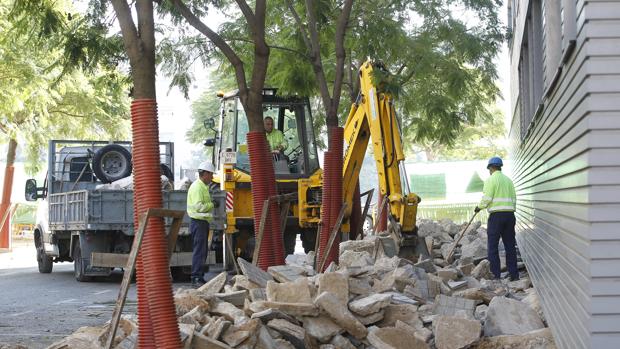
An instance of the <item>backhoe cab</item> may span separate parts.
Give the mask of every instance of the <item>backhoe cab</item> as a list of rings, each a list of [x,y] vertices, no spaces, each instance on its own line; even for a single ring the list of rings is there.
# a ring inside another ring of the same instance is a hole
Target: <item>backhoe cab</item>
[[[296,234],[300,234],[306,251],[314,250],[315,232],[320,213],[322,172],[320,168],[309,102],[307,98],[277,96],[275,89],[264,89],[263,94],[263,118],[273,118],[273,128],[282,132],[287,145],[282,152],[272,154],[278,190],[278,194],[295,194],[296,198],[291,204],[287,219],[284,239],[286,253],[293,253],[295,244]],[[215,130],[215,137],[206,141],[204,146],[213,146],[213,162],[216,166],[216,174],[214,179],[227,193],[226,209],[227,213],[227,226],[225,238],[231,240],[235,250],[235,254],[249,256],[251,246],[246,243],[254,234],[252,207],[250,162],[246,138],[249,128],[245,112],[239,100],[238,91],[225,94],[220,93],[221,103],[220,116],[205,122],[205,128]]]

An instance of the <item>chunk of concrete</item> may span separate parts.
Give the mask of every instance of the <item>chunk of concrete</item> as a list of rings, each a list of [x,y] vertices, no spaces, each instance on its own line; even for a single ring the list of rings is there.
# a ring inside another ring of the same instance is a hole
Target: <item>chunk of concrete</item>
[[[437,270],[437,276],[439,277],[445,282],[456,280],[458,278],[458,274],[457,270],[450,268],[444,268],[446,269],[441,269]]]
[[[227,320],[231,321],[235,324],[239,324],[244,322],[248,320],[248,318],[242,310],[236,307],[232,304],[215,299],[211,303],[211,308],[210,312],[213,314],[224,316]]]
[[[316,338],[319,341],[325,343],[330,341],[332,337],[345,331],[340,326],[335,323],[329,318],[325,316],[321,316],[317,317],[302,317],[303,326],[309,336]]]
[[[266,287],[268,281],[273,281],[273,277],[268,273],[262,270],[256,266],[240,257],[237,258],[239,266],[244,274],[248,279],[251,282],[261,287]]]
[[[214,339],[218,340],[223,333],[231,326],[231,322],[226,320],[221,316],[214,321],[203,327],[200,333]]]
[[[317,316],[319,313],[319,308],[315,304],[309,303],[293,303],[277,302],[273,302],[265,301],[262,305],[266,308],[271,308],[279,310],[288,314],[292,316],[298,317],[305,316]]]
[[[240,291],[236,291],[225,293],[218,293],[214,294],[214,296],[222,301],[230,303],[236,306],[243,306],[244,302],[248,295],[248,291],[246,290],[238,290]]]
[[[482,326],[478,320],[471,320],[450,316],[438,316],[433,323],[435,338],[435,342],[437,349],[457,349],[466,348],[480,339]]]
[[[346,303],[342,303],[335,294],[328,292],[322,292],[315,300],[315,304],[319,306],[333,321],[355,337],[359,339],[365,338],[368,332],[365,326],[357,320],[353,314],[347,308]]]
[[[366,239],[362,240],[350,240],[340,243],[339,254],[342,255],[345,251],[362,252],[366,252],[371,255],[373,252],[375,247],[375,243],[376,237]]]
[[[379,312],[371,314],[367,316],[363,316],[355,314],[354,314],[359,321],[366,326],[368,326],[374,324],[383,319],[384,315],[384,311],[383,310],[379,311]]]
[[[300,349],[304,349],[304,341],[306,333],[303,327],[298,326],[291,323],[285,320],[281,319],[275,319],[268,322],[267,326],[277,331],[282,334],[283,338],[293,344],[295,348]]]
[[[356,347],[352,344],[350,340],[341,335],[335,335],[332,339],[330,343],[339,349],[356,349]]]
[[[277,309],[270,308],[259,312],[252,313],[251,318],[254,319],[258,319],[265,323],[266,323],[274,319],[283,319],[295,324],[298,324],[297,320],[293,317]]]
[[[489,304],[491,301],[497,294],[491,291],[485,289],[477,288],[469,288],[464,290],[460,290],[453,293],[453,296],[458,297],[469,299],[481,302],[487,304]]]
[[[475,318],[480,321],[484,321],[486,319],[486,315],[488,310],[488,305],[484,304],[481,304],[476,307],[474,315]]]
[[[346,267],[350,268],[372,266],[374,262],[370,254],[366,251],[358,252],[351,251],[349,250],[340,255],[339,262],[340,267]]]
[[[471,276],[477,279],[485,278],[489,278],[490,274],[490,263],[489,261],[485,259],[480,262],[473,270],[471,274]]]
[[[266,293],[267,301],[275,302],[296,303],[312,303],[312,299],[310,293],[309,283],[307,278],[303,277],[294,281],[281,283],[277,283],[273,281],[268,281],[266,287]]]
[[[227,272],[222,272],[197,289],[197,290],[201,295],[206,296],[213,295],[220,292],[224,286],[227,280]]]
[[[370,278],[348,278],[349,292],[354,294],[361,295],[369,295],[372,291],[372,287],[370,283]]]
[[[378,324],[379,327],[392,327],[396,325],[397,321],[400,321],[416,329],[424,328],[424,326],[418,314],[416,306],[407,304],[390,304],[384,308],[384,315],[383,319]]]
[[[489,337],[484,337],[477,343],[472,346],[472,349],[494,349],[499,348],[522,349],[557,349],[550,328],[544,328],[538,330],[532,331],[522,335],[504,335]]]
[[[354,312],[362,316],[367,316],[378,312],[385,307],[390,304],[393,295],[387,294],[374,294],[369,296],[358,299],[349,303],[349,309]]]
[[[425,269],[423,270],[427,273],[435,273],[436,271],[436,267],[431,259],[427,259],[425,260],[424,260],[415,264],[414,266],[420,268]]]
[[[490,302],[484,327],[484,332],[485,336],[513,335],[521,335],[531,331],[543,328],[545,326],[536,312],[529,307],[525,306],[522,302],[504,297],[496,297]]]
[[[476,239],[470,243],[462,246],[461,249],[461,257],[470,257],[474,259],[485,258],[487,255],[487,242],[482,239]]]
[[[274,279],[278,281],[283,283],[292,281],[296,280],[300,278],[305,278],[308,274],[307,270],[301,267],[292,265],[281,265],[277,266],[270,266],[267,271]]]
[[[229,327],[222,336],[222,340],[232,347],[236,347],[239,345],[251,336],[252,336],[257,332],[260,325],[260,321],[256,319],[252,319],[242,324]]]
[[[333,294],[337,297],[339,301],[344,303],[348,302],[349,298],[349,279],[347,275],[340,273],[333,272],[331,273],[324,273],[319,275],[318,280],[318,293],[319,295],[324,292],[329,292]]]
[[[401,328],[391,327],[387,327],[383,328],[378,328],[369,332],[367,339],[369,343],[378,349],[428,349],[429,345],[415,336],[415,334]]]
[[[473,318],[474,311],[476,306],[476,301],[468,299],[458,297],[454,297],[442,295],[438,295],[435,300],[435,305],[433,310],[434,314],[441,315],[455,315],[459,311],[463,311],[469,316],[467,317]]]

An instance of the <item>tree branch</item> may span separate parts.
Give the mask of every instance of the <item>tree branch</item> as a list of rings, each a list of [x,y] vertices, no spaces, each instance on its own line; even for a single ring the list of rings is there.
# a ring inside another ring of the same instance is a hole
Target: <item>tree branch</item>
[[[120,25],[124,44],[130,58],[137,58],[139,55],[140,45],[138,33],[131,14],[131,10],[128,4],[125,0],[111,0],[112,4]]]
[[[293,5],[292,0],[286,0],[288,6],[296,22],[299,27],[302,37],[303,40],[309,52],[313,51],[312,50],[312,43],[311,43],[305,28],[301,19],[299,15],[295,9]]]
[[[346,30],[352,7],[353,0],[345,0],[342,10],[338,18],[335,36],[336,60],[335,79],[333,87],[333,92],[332,96],[334,97],[331,102],[329,115],[336,115],[337,113],[340,98],[335,98],[341,95],[343,77],[344,73],[344,63],[346,56],[344,46],[344,41]],[[337,116],[336,119],[336,125],[337,127]]]
[[[233,66],[235,70],[235,74],[239,90],[240,97],[243,101],[247,99],[248,89],[243,62],[230,46],[225,42],[223,38],[212,30],[206,25],[195,15],[191,11],[184,3],[182,0],[170,0],[175,7],[188,22],[192,26],[204,35],[220,50]]]
[[[326,122],[328,126],[333,126],[333,120],[334,116],[330,115],[330,113],[332,102],[324,72],[320,52],[320,41],[317,26],[317,21],[315,15],[314,0],[305,0],[306,4],[308,27],[310,36],[309,37],[311,45],[310,50],[311,62],[314,70],[321,95],[327,114]],[[336,127],[337,125],[337,117],[336,119]]]
[[[256,17],[249,6],[245,0],[236,0],[237,3],[249,26],[251,30],[256,27]]]
[[[275,45],[272,45],[267,43],[266,45],[271,49],[276,49],[293,53],[297,54],[305,58],[309,58],[308,55],[303,52],[286,47],[279,46]],[[231,41],[236,41],[249,43],[253,43],[253,41],[249,39],[244,38],[232,37],[223,37],[223,39],[230,42]]]

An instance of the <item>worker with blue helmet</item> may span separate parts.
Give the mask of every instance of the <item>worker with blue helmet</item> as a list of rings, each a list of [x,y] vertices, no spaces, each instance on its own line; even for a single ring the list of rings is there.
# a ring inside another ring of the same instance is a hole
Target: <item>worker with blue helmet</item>
[[[498,248],[500,237],[504,245],[506,253],[506,262],[511,281],[518,280],[519,276],[517,265],[516,250],[515,227],[516,219],[514,213],[516,209],[516,194],[512,180],[502,173],[503,162],[500,157],[492,157],[488,162],[487,168],[490,173],[490,177],[484,182],[483,196],[480,203],[475,209],[476,213],[483,209],[488,209],[489,215],[487,226],[488,246],[488,259],[490,263],[490,269],[495,279],[500,279],[500,261]]]

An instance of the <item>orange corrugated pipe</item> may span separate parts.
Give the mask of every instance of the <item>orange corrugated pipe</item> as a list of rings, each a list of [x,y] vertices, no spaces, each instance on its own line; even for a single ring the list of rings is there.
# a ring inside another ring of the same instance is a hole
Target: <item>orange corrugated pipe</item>
[[[139,348],[181,348],[181,343],[172,292],[172,286],[169,270],[169,262],[167,252],[167,244],[163,219],[154,217],[149,219],[141,249],[137,279],[138,283],[138,294]],[[160,159],[157,112],[157,104],[155,99],[140,99],[133,101],[131,106],[133,143],[132,148],[132,158],[134,174],[134,197],[136,210],[133,217],[137,217],[149,208],[162,208],[160,169]]]

